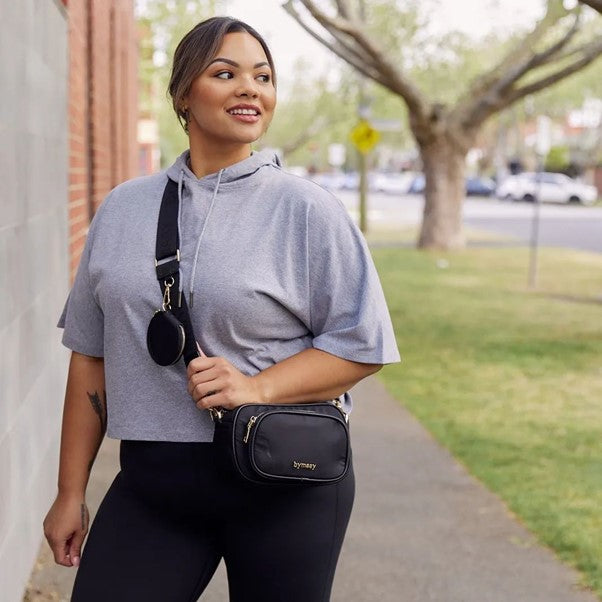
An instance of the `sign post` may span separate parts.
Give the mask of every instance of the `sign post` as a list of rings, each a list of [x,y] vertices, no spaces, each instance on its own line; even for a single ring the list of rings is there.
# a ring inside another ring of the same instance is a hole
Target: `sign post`
[[[360,119],[358,123],[352,130],[350,134],[350,139],[359,152],[360,190],[359,223],[360,230],[365,234],[368,228],[367,221],[367,191],[366,156],[379,140],[380,136],[379,132],[374,129],[362,114],[366,112],[364,108],[364,111],[360,111]]]
[[[545,116],[538,116],[537,123],[536,143],[535,148],[538,162],[534,203],[534,209],[531,226],[530,253],[528,284],[528,288],[535,289],[537,282],[539,237],[540,215],[542,182],[545,158],[549,152],[551,147],[551,121],[549,117]]]

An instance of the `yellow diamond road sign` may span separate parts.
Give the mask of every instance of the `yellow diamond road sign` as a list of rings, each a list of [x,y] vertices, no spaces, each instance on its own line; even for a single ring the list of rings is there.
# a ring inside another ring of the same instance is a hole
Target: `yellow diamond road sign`
[[[362,120],[353,128],[350,134],[350,139],[360,152],[367,153],[376,145],[380,138],[380,135],[378,131],[371,127],[367,121]]]

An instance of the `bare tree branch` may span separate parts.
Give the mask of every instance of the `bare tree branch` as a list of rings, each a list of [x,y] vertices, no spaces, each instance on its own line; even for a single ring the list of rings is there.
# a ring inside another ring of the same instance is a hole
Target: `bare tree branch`
[[[373,56],[368,56],[358,48],[354,46],[354,40],[353,38],[345,26],[345,20],[340,20],[337,25],[326,25],[322,24],[326,30],[327,30],[346,52],[356,57],[358,61],[365,62],[378,70],[378,65],[375,61]]]
[[[589,51],[584,53],[582,57],[560,70],[536,81],[517,89],[515,89],[508,99],[504,106],[506,106],[525,96],[535,93],[569,76],[583,68],[595,60],[602,52],[602,39],[597,39],[589,45]]]
[[[589,6],[597,11],[602,14],[602,0],[580,0],[580,2]]]
[[[363,62],[363,58],[354,48],[352,52],[336,41],[335,42],[327,40],[314,31],[303,21],[293,5],[292,0],[288,0],[282,7],[300,24],[300,26],[319,42],[330,49],[338,56],[347,62],[365,76],[376,81],[386,87],[389,87],[389,83],[385,79],[376,69],[367,65]]]
[[[557,42],[544,51],[534,54],[515,68],[509,70],[505,77],[500,78],[499,82],[494,87],[495,91],[503,91],[516,82],[529,71],[551,61],[572,39],[579,29],[579,12],[576,12],[574,21],[565,35]]]
[[[560,63],[574,56],[583,54],[590,47],[592,42],[590,41],[588,42],[568,49],[564,52],[561,52],[542,61],[539,66],[544,66],[549,64],[553,62],[556,63]]]
[[[461,101],[473,99],[477,96],[485,92],[496,82],[501,78],[500,73],[505,73],[513,69],[516,65],[524,63],[524,58],[532,55],[533,49],[541,40],[549,30],[549,28],[567,14],[559,0],[553,0],[553,2],[549,2],[546,13],[539,22],[537,22],[533,30],[528,34],[505,56],[492,69],[478,77],[469,88]]]
[[[474,121],[469,123],[481,123],[493,114],[512,104],[521,98],[539,91],[569,76],[583,68],[595,60],[602,52],[602,39],[596,39],[587,44],[581,46],[581,53],[579,57],[564,67],[548,75],[521,87],[507,89],[504,94],[496,94],[492,93],[481,97],[472,109],[470,114]],[[465,113],[463,120],[465,124],[468,118]]]
[[[349,18],[337,17],[329,17],[310,0],[299,0],[317,22],[336,39],[336,43],[329,42],[304,23],[294,6],[294,0],[289,0],[282,6],[311,35],[342,58],[351,64],[363,74],[399,95],[405,100],[409,108],[417,118],[425,118],[428,111],[426,103],[421,93],[405,76],[399,69],[389,63],[383,52],[376,47],[361,31],[362,25]],[[344,40],[340,34],[348,35],[349,41]],[[349,47],[351,43],[354,44],[352,52]]]
[[[518,81],[529,72],[534,70],[553,61],[557,62],[558,53],[567,46],[579,30],[580,13],[576,10],[574,20],[571,26],[563,37],[543,51],[534,53],[520,61],[514,66],[508,68],[505,74],[500,75],[497,81],[492,81],[488,88],[471,100],[458,103],[454,116],[462,122],[473,126],[484,121],[491,113],[491,109],[498,110],[499,105],[505,103],[504,98]],[[591,43],[584,48],[589,51]]]
[[[347,4],[347,0],[336,0],[336,4],[337,6],[338,12],[343,18],[348,19],[350,18],[349,6]]]

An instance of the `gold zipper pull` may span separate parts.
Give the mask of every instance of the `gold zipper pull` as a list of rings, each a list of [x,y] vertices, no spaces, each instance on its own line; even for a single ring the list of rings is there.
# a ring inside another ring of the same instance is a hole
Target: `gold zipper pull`
[[[346,422],[348,422],[349,418],[348,414],[344,411],[343,406],[339,399],[340,398],[336,398],[330,401],[332,401],[332,402],[339,410],[343,415]]]
[[[246,433],[243,439],[243,443],[247,443],[249,438],[250,432],[253,426],[257,419],[257,417],[256,416],[252,416],[249,421],[247,425],[247,428]]]

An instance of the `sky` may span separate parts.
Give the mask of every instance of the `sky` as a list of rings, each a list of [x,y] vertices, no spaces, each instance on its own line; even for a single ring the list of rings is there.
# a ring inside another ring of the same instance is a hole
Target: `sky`
[[[311,76],[327,73],[335,67],[338,60],[313,38],[281,7],[283,0],[225,0],[227,8],[224,13],[247,22],[264,36],[272,52],[277,70],[280,91],[288,91],[294,83],[288,76],[297,57],[304,56],[316,64]],[[471,35],[484,34],[494,29],[508,31],[519,24],[532,23],[541,15],[544,4],[543,0],[429,0],[423,3],[430,7],[432,16],[428,26],[436,33],[458,30]],[[318,5],[335,4],[324,0],[317,0]],[[352,5],[356,0],[348,0]]]

